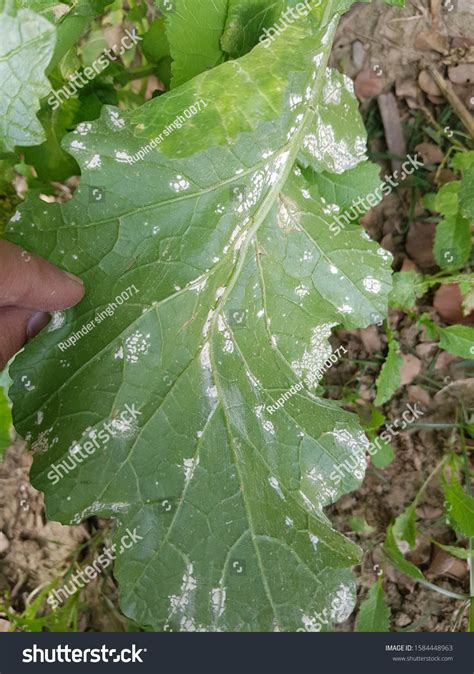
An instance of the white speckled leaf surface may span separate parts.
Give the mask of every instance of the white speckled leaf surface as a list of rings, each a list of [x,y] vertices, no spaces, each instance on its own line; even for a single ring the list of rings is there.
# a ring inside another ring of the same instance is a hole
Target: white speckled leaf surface
[[[91,514],[117,518],[116,541],[126,529],[136,528],[143,539],[119,557],[115,566],[124,612],[140,623],[161,630],[327,630],[350,614],[356,597],[350,568],[359,558],[358,548],[333,528],[322,508],[360,484],[366,461],[359,458],[354,472],[337,482],[330,477],[336,466],[368,444],[354,416],[317,394],[314,386],[304,387],[273,414],[267,408],[295,383],[316,373],[331,352],[328,339],[334,326],[365,326],[386,312],[390,275],[390,259],[354,225],[334,236],[328,227],[339,206],[319,196],[318,188],[297,165],[303,143],[322,112],[327,79],[326,63],[337,20],[332,2],[327,2],[324,25],[317,17],[294,24],[271,48],[258,47],[237,61],[226,63],[126,115],[108,107],[98,122],[82,124],[69,138],[69,147],[84,171],[75,199],[62,205],[26,204],[15,217],[8,236],[83,277],[88,294],[81,304],[58,318],[53,328],[29,344],[13,365],[16,427],[30,439],[36,452],[32,476],[34,485],[45,492],[49,518],[77,522]],[[348,167],[359,163],[359,123],[335,131],[335,142],[314,149],[325,169],[340,170],[339,144],[346,143]],[[111,439],[53,487],[48,476],[52,466],[73,456],[86,442],[99,436],[108,423]],[[208,105],[139,162],[128,160],[189,106],[202,98]],[[131,286],[138,291],[65,352],[58,346],[104,311],[115,297]],[[123,424],[118,418],[128,403],[141,411],[135,422]],[[99,186],[105,199],[95,202],[89,197]]]

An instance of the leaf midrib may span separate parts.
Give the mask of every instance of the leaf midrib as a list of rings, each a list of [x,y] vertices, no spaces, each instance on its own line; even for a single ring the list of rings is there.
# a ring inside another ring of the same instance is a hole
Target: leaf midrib
[[[260,209],[254,217],[254,225],[249,227],[246,239],[239,253],[239,258],[230,277],[230,281],[218,303],[211,324],[209,333],[215,333],[217,319],[223,306],[236,284],[247,256],[247,252],[257,231],[265,220],[282,188],[287,181],[291,170],[295,162],[310,120],[315,118],[314,108],[309,103],[303,118],[299,132],[292,138],[293,146],[286,161],[286,166],[279,181],[277,181],[264,200]],[[230,422],[221,389],[219,379],[212,371],[218,372],[214,362],[214,352],[211,339],[210,342],[211,372],[220,397],[218,395],[226,423],[229,441],[234,457],[234,464],[238,474],[241,487],[242,499],[247,516],[252,541],[260,570],[263,586],[278,625],[280,621],[267,579],[258,542],[258,537],[255,531],[251,512],[245,496],[245,486],[240,467],[240,463],[233,441]],[[327,48],[322,51],[324,55],[312,89],[311,102],[315,102],[326,75],[326,69],[329,56],[329,49]],[[334,16],[332,27],[327,25],[328,43],[331,47],[337,22]],[[333,0],[328,3],[327,11],[332,9]]]
[[[216,306],[216,310],[209,331],[215,329],[217,318],[221,308],[234,288],[246,259],[248,248],[252,244],[253,238],[265,220],[274,204],[279,193],[287,181],[301,147],[309,122],[314,119],[315,113],[313,105],[326,76],[327,63],[337,23],[338,15],[332,19],[332,26],[327,24],[325,34],[328,38],[327,42],[329,46],[321,51],[324,55],[314,82],[310,99],[311,105],[308,101],[307,109],[304,115],[299,132],[294,135],[292,139],[276,152],[274,156],[281,154],[284,148],[293,144],[286,161],[286,166],[279,181],[276,182],[263,201],[260,209],[253,218],[254,224],[248,228],[246,238],[239,253],[239,258],[230,277],[230,281]],[[327,11],[331,11],[334,0],[329,0]]]

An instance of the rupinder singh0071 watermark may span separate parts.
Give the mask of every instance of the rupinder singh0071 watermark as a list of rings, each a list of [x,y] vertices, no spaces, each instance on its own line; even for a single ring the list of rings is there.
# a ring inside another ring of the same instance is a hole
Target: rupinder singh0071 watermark
[[[124,159],[127,163],[131,165],[144,159],[147,154],[158,147],[162,143],[164,139],[168,137],[176,130],[181,128],[187,120],[189,120],[199,112],[207,107],[208,103],[204,99],[200,99],[194,104],[184,110],[169,124],[161,131],[159,135],[150,140],[147,144],[142,146],[137,152],[132,155],[128,154]]]
[[[283,407],[288,400],[306,387],[311,388],[319,383],[327,370],[338,361],[342,354],[347,354],[348,352],[344,346],[340,346],[335,352],[330,355],[317,371],[306,377],[292,386],[272,404],[266,406],[266,410],[271,414]]]
[[[94,318],[65,340],[59,343],[59,348],[63,353],[76,344],[84,337],[94,330],[96,327],[109,318],[113,317],[119,306],[120,306],[130,299],[140,292],[134,284],[115,297],[114,301],[110,302],[104,309],[97,312]]]

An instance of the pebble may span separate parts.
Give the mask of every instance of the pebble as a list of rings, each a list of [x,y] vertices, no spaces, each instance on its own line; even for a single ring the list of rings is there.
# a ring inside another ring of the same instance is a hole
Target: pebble
[[[10,545],[9,541],[3,532],[0,532],[0,555],[4,554],[8,549]]]

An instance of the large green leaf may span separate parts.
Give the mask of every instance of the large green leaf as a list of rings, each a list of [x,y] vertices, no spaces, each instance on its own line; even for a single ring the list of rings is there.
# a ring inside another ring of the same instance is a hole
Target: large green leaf
[[[2,92],[0,103],[0,152],[8,152],[13,150],[15,145],[31,146],[41,143],[45,137],[40,123],[35,114],[40,106],[40,99],[48,93],[50,86],[44,73],[52,56],[56,40],[54,27],[48,20],[28,9],[19,8],[14,0],[0,0],[0,88]]]
[[[136,528],[143,539],[119,557],[114,571],[121,588],[121,606],[127,615],[156,629],[260,630],[314,628],[316,613],[327,612],[322,630],[350,615],[356,597],[349,567],[359,558],[358,549],[332,527],[322,508],[359,485],[366,463],[359,450],[368,444],[354,416],[315,394],[318,373],[332,351],[328,341],[333,326],[367,326],[375,315],[385,315],[390,284],[390,261],[359,227],[351,226],[334,238],[327,225],[331,205],[310,196],[311,185],[294,162],[324,100],[327,60],[336,24],[332,2],[327,2],[324,22],[305,20],[294,25],[268,49],[261,45],[238,61],[228,62],[126,115],[107,107],[99,121],[80,125],[68,143],[83,170],[81,184],[73,200],[61,205],[28,202],[15,217],[9,236],[85,279],[86,300],[54,321],[52,329],[31,342],[14,363],[15,422],[19,431],[30,438],[36,453],[31,479],[45,493],[49,517],[75,523],[92,514],[117,518],[117,542],[126,528]],[[201,98],[208,106],[163,138],[158,147],[130,165],[140,149]],[[52,465],[76,457],[95,440],[100,447],[53,486]],[[330,477],[335,467],[356,452],[360,469],[336,482]],[[279,409],[268,408],[295,383],[306,378],[307,384]],[[63,342],[93,320],[93,329],[65,352]],[[106,308],[129,287],[132,298],[106,317]],[[140,411],[137,420],[126,424],[118,418],[128,403]],[[102,200],[91,198],[100,187]],[[347,146],[354,140],[348,127]]]

